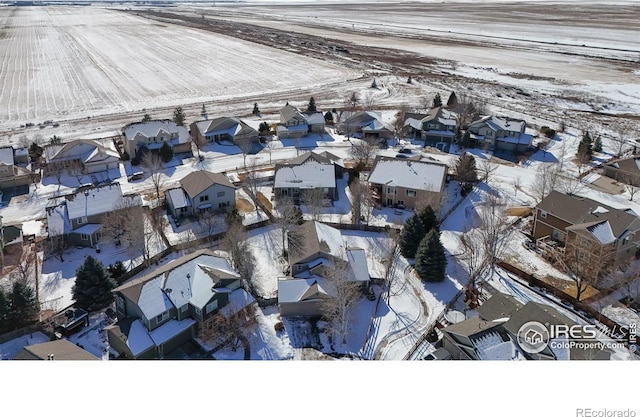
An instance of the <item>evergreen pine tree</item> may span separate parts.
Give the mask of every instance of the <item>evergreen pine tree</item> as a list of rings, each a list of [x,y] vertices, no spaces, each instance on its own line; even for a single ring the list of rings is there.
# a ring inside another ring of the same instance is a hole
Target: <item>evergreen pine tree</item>
[[[324,114],[325,123],[328,124],[333,124],[333,116],[332,112],[328,111]]]
[[[473,146],[473,141],[471,137],[471,133],[468,131],[466,131],[462,138],[461,146],[466,149],[474,147]]]
[[[163,162],[168,162],[173,158],[174,154],[172,147],[165,140],[162,145],[159,151],[159,154]]]
[[[173,119],[177,126],[183,126],[185,121],[185,115],[182,107],[180,106],[174,110]]]
[[[423,224],[426,234],[430,231],[435,228],[439,232],[439,223],[435,213],[432,207],[428,205],[419,212],[418,214]]]
[[[142,122],[147,122],[151,121],[151,116],[148,114],[144,114],[143,119],[142,117]]]
[[[203,102],[202,107],[201,113],[202,117],[206,117],[207,113],[205,104]]]
[[[432,108],[440,107],[442,106],[442,102],[441,97],[439,93],[436,93],[432,103]]]
[[[112,278],[117,282],[118,282],[121,277],[127,272],[125,267],[122,261],[116,261],[115,263],[110,265],[107,267],[107,271]]]
[[[422,221],[418,215],[416,213],[406,221],[399,237],[399,245],[402,255],[408,258],[414,258],[416,254],[416,251],[420,242],[425,235],[425,230]]]
[[[442,282],[445,278],[447,261],[444,248],[440,240],[439,233],[436,229],[432,229],[422,240],[418,247],[415,258],[415,270],[423,281],[434,282]]]
[[[26,282],[22,280],[14,281],[10,297],[10,310],[8,314],[9,320],[16,329],[36,319],[37,314],[39,310],[34,291]]]
[[[593,154],[593,142],[591,136],[587,130],[583,135],[582,139],[578,146],[577,152],[577,156],[580,161],[584,163],[588,161],[592,158]]]
[[[371,88],[378,88],[377,84],[375,79],[373,79],[371,86]]]
[[[9,324],[9,312],[11,311],[10,306],[10,300],[8,294],[5,293],[4,288],[0,285],[0,334],[6,331],[11,330],[11,326]]]
[[[316,105],[314,97],[311,97],[308,104],[307,111],[309,113],[313,113],[317,111]]]
[[[593,146],[593,151],[596,152],[602,152],[603,149],[602,144],[601,136],[599,134],[594,141]]]
[[[411,75],[409,75],[407,81],[407,83],[412,84],[412,79]]]
[[[452,91],[447,101],[447,107],[452,107],[457,105],[457,99],[456,95],[454,91]]]
[[[254,105],[252,113],[254,116],[258,116],[260,115],[260,111],[257,102],[253,104]],[[287,104],[288,106],[288,103]]]
[[[116,282],[105,269],[101,263],[91,256],[87,256],[82,264],[76,271],[76,280],[72,290],[73,298],[79,307],[90,311],[94,311],[107,306],[112,302],[113,298],[111,291],[116,286]]]

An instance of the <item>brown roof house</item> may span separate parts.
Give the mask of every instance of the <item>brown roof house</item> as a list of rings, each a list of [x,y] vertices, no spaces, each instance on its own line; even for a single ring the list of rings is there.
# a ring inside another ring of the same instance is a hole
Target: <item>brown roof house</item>
[[[294,106],[287,104],[280,111],[280,123],[277,124],[276,129],[277,134],[280,139],[298,138],[303,137],[311,133],[323,133],[325,128],[325,121],[322,112],[304,113],[300,112],[299,109]]]
[[[168,190],[165,192],[168,208],[174,217],[178,218],[183,216],[196,215],[204,211],[224,211],[234,208],[236,202],[235,193],[236,187],[222,174],[202,170],[190,173],[180,181],[181,187]]]
[[[370,276],[365,251],[361,248],[347,246],[339,230],[319,222],[313,221],[307,221],[288,236],[288,252],[291,276],[279,279],[278,284],[278,302],[282,316],[318,316],[322,314],[321,307],[324,299],[331,296],[331,287],[326,279],[331,274],[333,269],[338,268],[344,271],[345,279],[359,284],[364,288],[368,287]]]
[[[331,205],[331,201],[338,200],[337,179],[342,178],[344,171],[344,166],[341,160],[335,156],[327,152],[320,154],[312,152],[308,152],[300,156],[283,163],[276,164],[274,178],[274,194],[276,198],[291,197],[297,205],[304,204],[305,193],[312,190],[321,190],[325,205]]]
[[[596,285],[603,274],[612,267],[624,265],[638,255],[640,247],[640,218],[633,212],[614,208],[591,199],[567,195],[557,191],[551,191],[534,210],[533,238],[545,248],[549,241],[557,243],[551,246],[565,262],[586,276],[593,276],[592,284]]]
[[[382,157],[378,156],[375,160],[367,181],[374,186],[374,196],[378,198],[383,206],[415,209],[425,202],[435,207],[438,207],[443,192],[448,171],[448,165],[436,162],[420,161],[396,158]]]
[[[192,139],[198,143],[209,143],[214,142],[218,143],[226,141],[234,143],[238,145],[245,143],[249,144],[258,142],[259,138],[259,132],[238,118],[232,117],[220,117],[209,120],[205,120],[194,122],[190,125],[190,132]]]
[[[404,131],[415,138],[424,140],[427,145],[440,142],[451,143],[455,140],[457,121],[457,115],[443,107],[437,107],[430,110],[426,115],[410,113],[405,114],[404,127]]]
[[[519,153],[526,151],[531,145],[533,137],[529,134],[525,133],[526,125],[526,121],[495,116],[486,116],[470,124],[468,130],[471,134],[471,138],[481,146],[491,150],[498,150]]]
[[[584,339],[588,346],[568,346],[562,338],[551,338],[550,326],[562,325],[571,326],[577,324],[549,305],[529,301],[525,305],[508,295],[497,293],[490,298],[477,309],[478,315],[443,328],[443,346],[456,360],[583,360],[587,359],[606,360],[610,358],[610,351],[594,343],[595,339]],[[543,327],[531,326],[532,322],[538,323]]]
[[[393,137],[393,130],[387,123],[383,122],[381,114],[370,111],[357,111],[338,125],[338,133],[343,134],[349,137],[355,137],[363,139],[379,140],[382,139],[389,139]]]
[[[634,156],[628,158],[618,159],[607,163],[603,165],[603,172],[605,176],[612,178],[620,182],[638,187],[640,187],[640,156]]]
[[[65,339],[58,340],[32,345],[26,346],[12,359],[16,360],[99,360],[99,358]]]
[[[244,312],[256,301],[244,288],[244,280],[232,267],[225,258],[209,250],[200,250],[175,260],[148,274],[125,283],[114,289],[118,322],[107,329],[110,346],[125,357],[138,359],[163,358],[184,343],[196,337],[205,341],[211,340],[222,317],[228,318]]]

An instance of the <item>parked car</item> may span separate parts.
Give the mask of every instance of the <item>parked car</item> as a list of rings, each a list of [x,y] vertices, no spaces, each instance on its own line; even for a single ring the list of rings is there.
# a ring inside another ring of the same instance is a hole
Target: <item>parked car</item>
[[[138,172],[136,172],[128,177],[128,181],[135,181],[140,180],[144,178],[144,173],[140,171]]]

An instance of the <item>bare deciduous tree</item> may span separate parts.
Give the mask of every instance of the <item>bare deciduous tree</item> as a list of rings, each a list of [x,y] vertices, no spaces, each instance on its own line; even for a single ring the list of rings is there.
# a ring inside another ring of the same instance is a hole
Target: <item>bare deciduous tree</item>
[[[627,142],[627,137],[629,130],[629,126],[623,121],[620,120],[613,124],[612,129],[614,134],[611,138],[614,145],[614,149],[616,157],[619,157],[623,154],[626,142]]]
[[[406,115],[409,111],[409,107],[405,104],[402,104],[399,109],[394,120],[393,125],[394,134],[397,140],[399,141],[404,139],[405,129],[405,121]]]
[[[248,239],[248,235],[244,226],[240,223],[233,221],[229,226],[221,243],[223,250],[227,251],[229,255],[229,259],[232,265],[244,280],[249,281],[255,268],[255,256],[251,253]]]
[[[201,234],[204,237],[210,237],[218,233],[223,230],[224,224],[224,218],[220,215],[212,210],[201,210],[197,216],[197,221],[200,228]]]
[[[558,164],[542,164],[537,171],[532,186],[532,190],[536,203],[540,203],[556,186],[558,177],[560,170]]]
[[[571,176],[560,176],[558,171],[557,180],[556,178],[555,188],[564,193],[568,195],[576,195],[583,191],[585,187],[581,180],[575,177]]]
[[[239,147],[242,153],[243,157],[243,164],[245,171],[247,168],[247,162],[246,160],[248,155],[251,151],[252,145],[253,147],[253,142],[250,138],[246,137],[241,137],[243,138],[238,138],[235,140],[235,144]]]
[[[370,187],[364,181],[360,181],[360,179],[354,179],[349,186],[351,197],[351,203],[353,218],[353,222],[358,225],[363,220],[368,223],[373,209],[373,193]]]
[[[349,275],[348,265],[343,262],[336,262],[327,268],[326,281],[326,288],[325,289],[329,296],[323,299],[322,306],[323,317],[329,322],[327,329],[329,336],[339,338],[343,344],[346,343],[346,339],[349,334],[352,320],[353,307],[361,294],[360,284],[349,280]]]
[[[286,253],[286,242],[287,236],[290,232],[294,231],[302,219],[300,209],[294,205],[293,200],[289,197],[282,197],[278,199],[276,206],[276,210],[274,210],[274,222],[280,231],[282,239],[282,249],[283,257]]]
[[[378,152],[378,147],[370,142],[365,140],[357,140],[352,145],[350,152],[351,157],[356,160],[359,168],[363,169],[368,166],[369,163],[374,156]]]
[[[346,99],[346,103],[351,106],[351,112],[355,112],[360,101],[360,98],[358,93],[354,91],[350,92]]]
[[[372,92],[367,92],[362,99],[362,102],[363,110],[368,111],[374,110],[377,100],[375,96]]]
[[[155,152],[147,151],[144,155],[141,160],[141,165],[149,172],[149,176],[151,180],[155,190],[157,202],[159,205],[160,201],[160,190],[164,184],[165,180],[163,172],[164,168],[164,162],[160,154]]]
[[[635,195],[638,191],[639,188],[635,185],[640,183],[638,176],[629,173],[625,173],[621,172],[619,176],[619,180],[624,184],[623,186],[625,190],[629,193],[629,201],[633,201]]]
[[[499,164],[494,160],[492,156],[488,156],[490,157],[480,160],[478,169],[482,175],[482,180],[489,184],[491,177],[499,167]]]
[[[322,209],[324,205],[324,201],[326,197],[321,188],[313,188],[302,191],[302,202],[306,207],[313,220],[319,220]]]

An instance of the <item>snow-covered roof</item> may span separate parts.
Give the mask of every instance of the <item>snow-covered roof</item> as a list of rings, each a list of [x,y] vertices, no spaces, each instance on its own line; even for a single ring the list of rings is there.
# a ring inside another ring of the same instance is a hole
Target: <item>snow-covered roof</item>
[[[53,237],[70,233],[72,229],[68,214],[67,213],[67,205],[64,203],[51,207],[47,207],[47,224],[48,236]]]
[[[243,289],[239,289],[232,292],[229,296],[229,303],[220,309],[220,313],[225,317],[230,317],[245,308],[251,304],[256,302],[256,299],[249,293]]]
[[[478,355],[481,360],[507,360],[526,359],[520,352],[516,345],[510,340],[504,341],[498,332],[493,331],[476,338],[474,338],[473,343],[477,350]]]
[[[65,144],[56,148],[55,153],[45,152],[47,156],[47,161],[51,162],[67,160],[78,159],[84,164],[106,160],[119,160],[119,155],[117,151],[104,146],[95,141],[87,139],[79,139]]]
[[[279,167],[275,174],[274,187],[279,188],[333,188],[336,186],[335,169],[333,165],[321,164],[312,160],[300,165]]]
[[[187,207],[191,206],[191,200],[182,188],[176,188],[165,191],[165,193],[172,202],[175,209],[180,208]]]
[[[173,307],[173,305],[163,290],[164,277],[159,276],[158,277],[145,283],[142,287],[137,303],[140,309],[147,319],[149,320],[159,315]]]
[[[348,279],[359,282],[366,282],[370,280],[370,278],[366,256],[364,249],[360,248],[351,247],[346,250],[347,259],[351,272],[352,273],[348,275]]]
[[[149,335],[148,331],[140,320],[136,320],[131,323],[130,331],[126,339],[126,344],[134,356],[139,354],[154,346],[154,342]]]
[[[409,126],[417,130],[421,130],[422,126],[421,125],[421,121],[417,119],[413,118],[407,118],[404,123],[404,126]]]
[[[593,226],[587,228],[592,235],[602,244],[609,244],[615,242],[616,238],[612,230],[611,225],[608,220],[600,223]]]
[[[68,211],[69,218],[74,219],[85,216],[89,216],[101,214],[113,211],[117,209],[123,196],[121,191],[120,184],[116,183],[95,187],[80,191],[69,197],[66,202]],[[130,196],[131,202],[136,205],[141,205],[142,203],[140,196]]]
[[[308,125],[304,124],[300,124],[298,125],[291,126],[277,125],[276,127],[276,131],[278,135],[282,134],[284,132],[292,132],[307,131],[308,129]]]
[[[100,230],[101,226],[100,224],[87,224],[85,225],[80,227],[74,230],[73,229],[73,233],[80,234],[93,234]]]
[[[3,147],[1,148],[0,149],[0,163],[3,163],[7,165],[14,165],[14,157],[13,148],[11,147]]]
[[[196,323],[196,321],[190,318],[178,321],[174,319],[167,322],[150,332],[149,334],[155,345],[158,346],[170,340],[184,331]]]
[[[435,163],[418,161],[409,161],[405,159],[395,159],[381,158],[376,161],[368,179],[370,183],[402,187],[410,189],[437,192],[441,191],[446,175],[448,169],[447,165]]]
[[[131,123],[124,128],[124,133],[126,140],[133,140],[137,135],[141,135],[146,138],[155,137],[164,132],[170,135],[175,135],[180,136],[180,129],[174,121],[166,119],[167,120],[154,120],[143,122]],[[188,134],[187,130],[183,126],[182,130]]]
[[[530,145],[532,141],[532,136],[529,134],[522,133],[517,136],[510,136],[506,137],[496,138],[496,141],[513,144],[523,144]]]
[[[314,278],[307,279],[280,279],[278,282],[278,303],[292,303],[304,301],[310,295],[312,299],[317,298],[312,296],[316,294],[327,294],[326,292],[318,282],[318,279]],[[312,288],[316,288],[317,292],[313,294],[309,294]]]
[[[307,124],[325,124],[325,122],[324,115],[320,112],[316,112],[318,113],[313,113],[306,116]]]
[[[342,236],[339,230],[319,222],[312,222],[314,223],[318,241],[320,245],[321,250],[341,259],[345,259],[345,254]],[[323,249],[323,242],[327,244]]]

